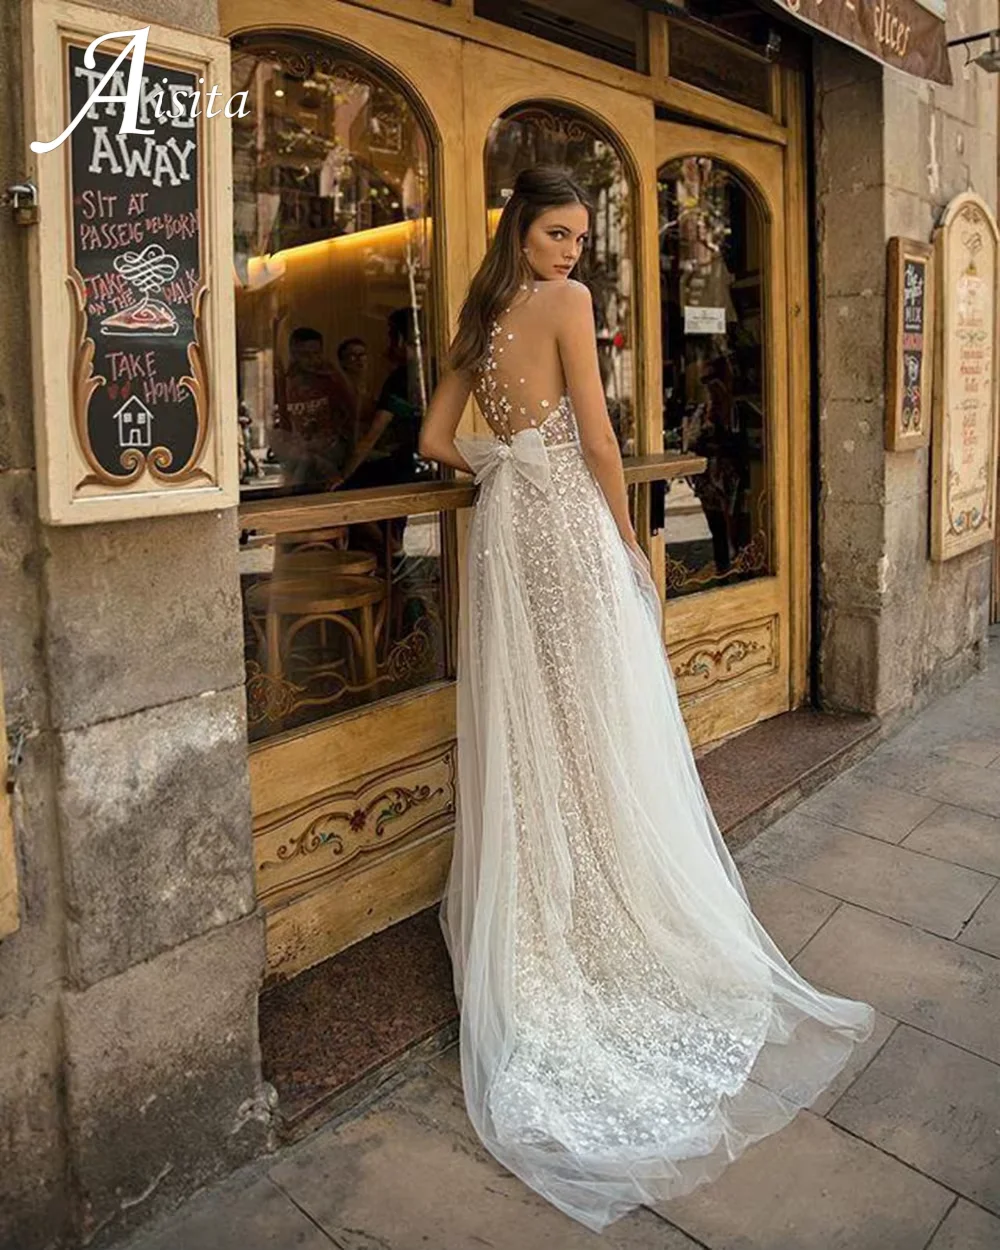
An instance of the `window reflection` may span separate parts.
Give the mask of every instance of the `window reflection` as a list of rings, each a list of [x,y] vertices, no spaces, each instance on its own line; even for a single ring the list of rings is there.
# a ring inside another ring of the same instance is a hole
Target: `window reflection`
[[[692,156],[672,162],[659,172],[659,210],[663,363],[664,447],[703,455],[708,461],[705,473],[673,482],[667,498],[665,531],[667,594],[674,597],[771,573],[771,526],[765,406],[764,305],[765,220],[756,200],[730,170],[709,158]]]
[[[591,289],[594,301],[601,372],[609,410],[623,454],[630,455],[636,452],[634,343],[635,331],[632,291],[634,244],[632,213],[633,192],[624,162],[611,140],[582,113],[544,103],[518,105],[493,123],[487,145],[486,158],[487,206],[491,233],[520,170],[539,163],[567,168],[588,192],[595,209],[590,238],[580,272]]]
[[[443,604],[444,525],[440,514],[284,534],[251,537],[241,548],[240,563],[243,598],[247,702],[250,740],[255,741],[444,677],[450,672]]]
[[[249,117],[233,120],[236,297],[242,494],[252,498],[407,482],[434,475],[434,467],[417,456],[417,435],[433,372],[431,143],[424,125],[402,90],[362,60],[307,41],[256,38],[233,48],[233,78],[249,95]]]
[[[249,92],[249,117],[233,120],[235,262],[241,493],[244,502],[326,491],[398,485],[433,476],[434,468],[417,456],[419,426],[434,376],[432,147],[429,132],[403,89],[363,58],[311,40],[261,35],[234,44],[233,88]],[[267,535],[249,532],[242,536],[240,556],[248,717],[251,741],[291,730],[447,676],[452,672],[445,607],[446,521],[434,514]]]

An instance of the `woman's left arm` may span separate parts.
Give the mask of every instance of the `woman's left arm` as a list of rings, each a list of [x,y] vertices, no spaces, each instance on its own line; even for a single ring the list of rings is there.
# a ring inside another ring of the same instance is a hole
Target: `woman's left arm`
[[[419,438],[418,451],[421,456],[464,472],[473,473],[472,468],[455,447],[454,439],[456,430],[472,389],[472,380],[469,371],[449,371],[435,390],[423,420]]]

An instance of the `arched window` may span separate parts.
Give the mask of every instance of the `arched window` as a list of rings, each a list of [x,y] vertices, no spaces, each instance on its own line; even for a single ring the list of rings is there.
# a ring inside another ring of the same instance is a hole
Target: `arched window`
[[[522,103],[506,112],[492,126],[486,148],[487,206],[491,231],[520,171],[536,163],[566,167],[589,192],[595,209],[585,267],[586,279],[594,298],[602,376],[609,409],[623,454],[634,454],[637,448],[634,280],[634,189],[626,163],[610,135],[582,112],[544,102]]]
[[[449,553],[440,514],[409,516],[386,513],[376,522],[350,509],[352,488],[397,486],[433,475],[436,469],[418,457],[418,434],[434,380],[440,323],[436,303],[434,142],[430,128],[405,86],[374,61],[334,45],[288,35],[256,35],[235,41],[232,55],[233,89],[248,91],[248,115],[233,122],[234,250],[242,500],[261,503],[254,516],[293,506],[281,496],[337,491],[347,494],[341,521],[294,530],[266,525],[245,534],[239,557],[243,595],[248,720],[251,740],[260,740],[447,677],[453,669],[448,650],[445,567]]]
[[[323,490],[348,470],[343,488],[393,484],[425,476],[431,469],[416,456],[417,433],[431,384],[436,336],[432,299],[433,145],[425,123],[402,86],[359,55],[308,39],[256,35],[234,44],[232,64],[236,90],[248,89],[248,115],[233,122],[234,226],[240,417],[242,428],[241,478],[244,498]]]
[[[663,353],[664,441],[666,448],[695,452],[709,460],[705,474],[675,483],[668,498],[665,529],[668,596],[676,596],[752,579],[772,573],[770,460],[767,422],[766,291],[768,220],[757,195],[737,172],[707,156],[687,156],[670,162],[659,171],[658,180]]]

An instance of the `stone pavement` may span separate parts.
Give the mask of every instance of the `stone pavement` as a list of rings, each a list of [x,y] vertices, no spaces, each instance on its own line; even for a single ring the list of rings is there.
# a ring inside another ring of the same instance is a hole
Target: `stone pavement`
[[[754,1146],[714,1184],[656,1210],[640,1209],[597,1236],[563,1216],[499,1167],[480,1147],[465,1116],[455,1051],[414,1065],[363,1110],[236,1174],[130,1242],[128,1250],[398,1250],[575,1250],[602,1245],[612,1250],[993,1250],[1000,1248],[1000,638],[993,636],[990,668],[927,709],[898,734],[766,830],[737,856],[758,916],[801,973],[820,987],[871,1002],[879,1011],[875,1034],[833,1088],[782,1132]]]

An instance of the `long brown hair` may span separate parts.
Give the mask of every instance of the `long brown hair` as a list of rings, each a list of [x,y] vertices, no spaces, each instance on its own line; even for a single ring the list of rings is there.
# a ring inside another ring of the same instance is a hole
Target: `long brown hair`
[[[510,304],[522,282],[530,279],[532,275],[522,250],[528,229],[538,216],[549,209],[570,204],[581,204],[592,214],[592,205],[582,186],[564,169],[540,165],[525,169],[517,177],[513,191],[502,211],[496,233],[478,270],[471,282],[459,316],[459,326],[449,352],[449,364],[454,370],[472,369],[480,365],[486,356],[491,327],[499,312]]]

